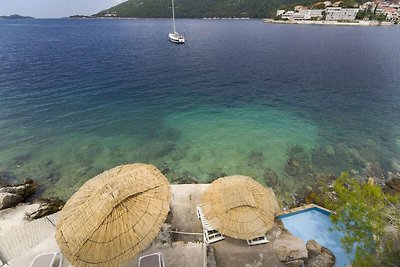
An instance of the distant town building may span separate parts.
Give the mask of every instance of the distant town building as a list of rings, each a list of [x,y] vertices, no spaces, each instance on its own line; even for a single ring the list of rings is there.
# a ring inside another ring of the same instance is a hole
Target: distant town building
[[[104,16],[105,17],[117,17],[117,13],[115,12],[110,12],[112,13],[107,12]]]
[[[350,21],[355,20],[357,14],[359,10],[358,8],[350,8],[332,7],[328,7],[325,9],[326,15],[325,19],[328,21]]]
[[[294,15],[294,11],[288,11],[285,13],[281,15],[282,19],[292,20]]]
[[[277,10],[276,15],[278,17],[285,13],[285,10]]]
[[[359,5],[354,6],[358,8],[344,8],[339,6],[344,2],[342,1],[337,1],[332,4],[332,1],[319,2],[314,4],[311,9],[307,7],[299,5],[295,7],[293,11],[278,10],[276,14],[277,16],[285,20],[316,20],[339,21],[354,21],[359,11],[366,12],[363,20],[376,19],[379,14],[379,20],[386,19],[387,21],[391,21],[396,24],[400,22],[400,3],[391,2],[380,0],[376,0],[374,1],[369,1]],[[325,9],[312,9],[314,8],[323,7],[325,4]]]
[[[339,7],[340,5],[343,1],[337,1],[333,3],[332,6],[335,7]]]
[[[301,11],[302,10],[308,10],[308,7],[303,6],[299,5],[298,5],[294,7],[294,11],[297,12]]]
[[[380,7],[376,9],[376,14],[381,14],[385,15],[387,20],[397,20],[399,17],[399,13],[397,12],[398,10],[389,6],[384,6],[386,7]]]
[[[323,17],[323,15],[324,9],[313,9],[309,10],[302,10],[297,13],[294,13],[293,18],[293,20],[305,20],[318,19],[322,19]]]

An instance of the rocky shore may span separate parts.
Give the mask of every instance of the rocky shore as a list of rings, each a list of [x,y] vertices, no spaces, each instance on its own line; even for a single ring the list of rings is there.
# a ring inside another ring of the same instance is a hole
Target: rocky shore
[[[360,20],[360,21],[349,22],[327,21],[322,20],[318,21],[308,20],[281,20],[267,19],[262,20],[266,23],[283,24],[289,24],[310,25],[321,25],[342,26],[389,26],[396,25],[392,22],[384,21],[383,22],[375,21],[364,21]]]
[[[38,187],[37,183],[30,179],[25,179],[23,183],[14,185],[6,184],[0,180],[0,211],[3,210],[16,207],[20,203],[30,204],[29,200],[35,193]],[[57,212],[61,210],[65,203],[64,201],[56,197],[49,198],[39,198],[34,200],[33,202],[39,204],[37,209],[26,214],[26,219],[31,220],[38,219],[43,217]]]

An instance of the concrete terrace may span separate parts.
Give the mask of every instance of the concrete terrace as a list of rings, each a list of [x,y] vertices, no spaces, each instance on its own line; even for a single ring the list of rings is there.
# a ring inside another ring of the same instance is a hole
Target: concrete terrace
[[[139,256],[157,252],[162,252],[167,266],[190,266],[207,266],[207,245],[202,242],[202,226],[196,214],[196,206],[201,203],[201,196],[209,184],[201,184],[195,185],[190,184],[186,185],[172,185],[171,211],[165,223],[171,224],[172,236],[172,243],[162,244],[156,240],[145,250],[141,254],[122,265],[122,267],[137,266]],[[15,267],[29,266],[37,254],[55,251],[60,251],[54,237],[57,214],[53,215],[31,222],[24,221],[23,216],[26,212],[36,209],[35,205],[22,205],[15,209],[8,209],[0,212],[0,259]],[[214,250],[215,259],[217,266],[244,266],[248,267],[255,266],[284,266],[277,257],[272,246],[273,242],[250,247],[245,240],[239,240],[227,237],[223,240],[210,245]],[[65,260],[63,267],[73,266]]]

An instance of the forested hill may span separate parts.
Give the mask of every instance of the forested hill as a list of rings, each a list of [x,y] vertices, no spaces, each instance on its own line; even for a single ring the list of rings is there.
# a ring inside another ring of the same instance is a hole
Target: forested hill
[[[283,7],[301,3],[312,2],[308,0],[298,1],[300,0],[175,0],[175,9],[176,17],[180,18],[227,17],[234,17],[238,18],[242,17],[259,18],[263,18],[274,15],[277,9]],[[129,1],[122,3],[107,10],[102,11],[94,16],[104,16],[107,14],[116,14],[117,17],[154,18],[164,18],[171,17],[171,0],[129,0]]]

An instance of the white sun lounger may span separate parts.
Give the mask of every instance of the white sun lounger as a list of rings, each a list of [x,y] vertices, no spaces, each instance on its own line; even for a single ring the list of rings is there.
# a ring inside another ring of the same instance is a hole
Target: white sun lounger
[[[61,267],[62,265],[63,258],[60,252],[50,252],[52,253],[48,253],[37,255],[34,260],[30,266],[31,267]]]
[[[253,245],[264,244],[269,242],[266,236],[264,234],[263,236],[257,237],[253,239],[249,240],[247,240],[248,245],[252,246]]]
[[[139,262],[138,267],[165,267],[164,260],[162,253],[158,252],[158,253],[149,254],[144,256],[139,257]]]
[[[225,239],[225,237],[211,226],[208,222],[202,210],[201,205],[198,205],[197,208],[197,216],[201,221],[203,228],[203,234],[205,243],[209,244]]]

